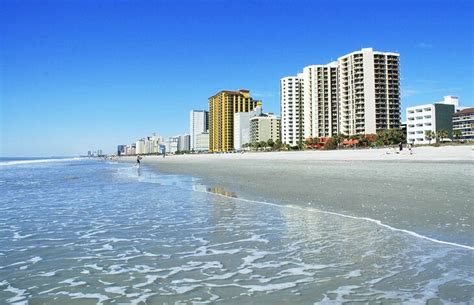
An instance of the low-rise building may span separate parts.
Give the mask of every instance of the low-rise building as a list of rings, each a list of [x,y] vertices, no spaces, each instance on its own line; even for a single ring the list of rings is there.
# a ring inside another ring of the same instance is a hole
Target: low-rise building
[[[407,143],[412,144],[425,144],[436,143],[437,139],[434,135],[443,130],[448,133],[448,138],[452,139],[453,127],[452,116],[457,106],[458,108],[458,99],[448,95],[444,100],[436,103],[409,107],[406,109],[407,125]]]
[[[467,108],[455,113],[454,113],[452,118],[454,138],[458,140],[474,140],[474,108]]]
[[[205,132],[201,133],[195,134],[194,139],[194,151],[198,152],[209,151],[209,134],[208,132]]]
[[[234,122],[233,126],[234,130],[233,134],[234,138],[233,140],[234,144],[234,150],[240,150],[244,144],[250,143],[250,119],[254,117],[262,115],[262,107],[260,103],[259,105],[252,110],[248,112],[239,112],[234,114]]]
[[[250,143],[265,141],[266,142],[271,138],[274,142],[280,139],[280,118],[279,118],[272,114],[262,115],[250,118]]]

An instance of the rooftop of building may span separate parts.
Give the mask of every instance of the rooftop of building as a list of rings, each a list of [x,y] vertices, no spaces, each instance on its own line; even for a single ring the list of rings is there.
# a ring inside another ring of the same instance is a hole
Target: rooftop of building
[[[243,95],[247,97],[250,97],[250,90],[246,89],[239,89],[238,91],[234,90],[222,90],[217,93],[209,98],[215,97],[215,96],[223,94],[239,95]]]
[[[474,107],[470,108],[467,108],[457,112],[452,115],[454,116],[461,116],[465,115],[472,114],[474,113]]]
[[[339,57],[338,60],[351,56],[357,54],[361,54],[361,53],[369,51],[369,52],[373,52],[373,54],[385,55],[400,56],[400,54],[395,52],[388,52],[374,51],[373,48],[363,48],[360,50],[354,51],[345,55]]]

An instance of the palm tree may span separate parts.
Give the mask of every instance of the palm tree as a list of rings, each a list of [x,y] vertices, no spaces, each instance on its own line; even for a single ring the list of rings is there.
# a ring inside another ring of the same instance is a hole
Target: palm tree
[[[274,144],[274,150],[280,150],[282,148],[283,144],[280,139],[277,139]]]
[[[275,145],[274,141],[272,141],[274,140],[270,138],[269,140],[268,138],[267,145],[267,146],[271,148],[273,151],[273,149]]]
[[[258,151],[258,149],[260,146],[259,142],[254,142],[250,143],[251,148],[252,148]]]
[[[443,142],[443,140],[448,138],[449,134],[446,130],[439,130],[437,133],[438,137],[441,142]]]
[[[454,130],[453,135],[455,139],[459,141],[460,137],[461,139],[462,134],[461,130]]]
[[[427,130],[426,132],[425,130],[425,136],[427,140],[428,138],[429,144],[431,144],[431,140],[436,136],[435,132],[431,130]]]
[[[332,138],[336,144],[336,148],[339,148],[341,142],[344,140],[345,136],[343,134],[339,133],[334,135],[333,134]]]

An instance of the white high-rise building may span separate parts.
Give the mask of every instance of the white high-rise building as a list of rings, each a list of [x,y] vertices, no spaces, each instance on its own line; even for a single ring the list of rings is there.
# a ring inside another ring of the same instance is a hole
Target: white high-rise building
[[[295,146],[304,141],[304,118],[303,116],[304,112],[303,95],[304,89],[303,74],[301,72],[296,76],[283,77],[280,81],[280,96],[281,104],[280,102],[281,112],[281,140],[283,143]]]
[[[186,134],[184,135],[180,135],[179,137],[177,150],[180,151],[190,151],[190,135]]]
[[[169,137],[165,144],[166,152],[168,154],[173,154],[177,152],[178,151],[179,137],[180,136]]]
[[[399,67],[399,54],[387,52],[379,52],[375,51],[371,48],[363,48],[362,50],[353,52],[338,58],[339,74],[339,114],[340,132],[347,135],[362,134],[375,134],[377,130],[384,129],[400,128],[400,90]]]
[[[202,110],[191,110],[190,113],[190,150],[202,150],[201,148],[197,149],[196,148],[196,141],[195,139],[197,134],[208,133],[209,126],[208,119],[208,111]]]
[[[282,142],[292,145],[311,137],[329,137],[339,133],[347,135],[362,134],[374,134],[381,129],[398,129],[400,125],[400,91],[399,68],[399,54],[395,53],[374,51],[369,47],[340,57],[336,62],[323,65],[313,65],[305,67],[297,77],[283,77],[280,82],[281,118]]]
[[[308,66],[303,69],[303,74],[304,90],[303,94],[304,112],[304,138],[321,137],[329,137],[338,133],[338,62],[332,62],[326,65],[314,65]]]
[[[136,142],[136,151],[135,149],[136,154],[144,154],[145,152],[145,139],[141,139],[137,141]]]
[[[242,149],[242,145],[250,143],[250,119],[254,117],[262,115],[262,106],[260,105],[256,107],[251,111],[247,112],[238,112],[234,114],[233,138],[234,146],[234,150],[238,150]]]

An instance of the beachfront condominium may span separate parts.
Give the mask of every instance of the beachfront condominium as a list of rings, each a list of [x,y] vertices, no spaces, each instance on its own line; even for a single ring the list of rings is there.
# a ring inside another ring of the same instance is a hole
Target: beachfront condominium
[[[259,105],[261,105],[261,101],[253,100],[249,90],[242,89],[238,91],[233,91],[225,90],[221,91],[209,98],[209,152],[223,152],[232,151],[234,147],[233,143],[234,137],[234,114],[238,112],[249,112]]]
[[[241,150],[243,145],[250,143],[250,119],[254,117],[262,115],[262,106],[257,106],[252,110],[248,112],[238,112],[234,114],[234,150]]]
[[[201,152],[208,151],[209,149],[209,133],[207,132],[203,133],[199,133],[195,135],[194,140],[194,151],[197,152]]]
[[[191,110],[190,113],[190,150],[194,151],[207,150],[208,148],[208,144],[206,145],[207,149],[203,149],[203,145],[196,146],[196,135],[206,133],[208,133],[209,126],[208,119],[208,111],[204,110]]]
[[[263,115],[257,116],[250,118],[250,143],[265,141],[266,142],[271,139],[274,142],[280,139],[280,118],[279,118],[272,114],[267,114]]]
[[[460,140],[467,140],[474,141],[474,108],[467,108],[455,113],[452,120],[453,122],[453,132],[458,134],[454,137]]]
[[[173,137],[169,137],[165,144],[166,153],[173,154],[175,154],[179,149],[179,136],[175,136]]]
[[[303,106],[303,88],[304,90],[303,74],[300,73],[296,76],[291,76],[285,77],[280,80],[280,102],[281,124],[281,141],[292,146],[296,146],[304,142],[304,129]]]
[[[145,139],[143,138],[135,142],[136,146],[136,154],[144,154],[145,152]]]
[[[185,151],[190,151],[190,135],[186,134],[184,135],[179,135],[178,138],[178,145],[177,150],[182,152]]]
[[[375,51],[371,48],[363,48],[362,50],[353,52],[338,58],[339,80],[338,88],[339,102],[339,129],[342,134],[350,135],[359,134],[375,134],[378,130],[385,129],[400,128],[400,90],[399,67],[399,54],[387,52],[379,52]]]
[[[326,65],[312,65],[308,66],[303,69],[303,79],[304,85],[303,96],[304,130],[304,138],[323,137],[329,137],[338,133],[338,62],[332,62]]]
[[[329,137],[339,133],[347,135],[362,134],[374,134],[381,129],[400,128],[400,94],[399,71],[399,54],[373,51],[370,47],[340,57],[336,62],[323,65],[312,65],[305,67],[297,77],[286,77],[281,79],[280,84],[281,90],[280,97],[282,120],[282,142],[292,145],[303,139],[314,137]]]
[[[449,96],[445,96],[443,101],[437,102],[436,103],[407,107],[406,111],[407,123],[407,143],[414,144],[426,144],[435,143],[437,140],[435,135],[442,130],[446,131],[448,134],[448,138],[452,138],[453,124],[453,115],[459,104],[457,97]]]

